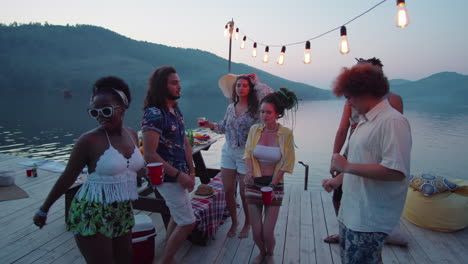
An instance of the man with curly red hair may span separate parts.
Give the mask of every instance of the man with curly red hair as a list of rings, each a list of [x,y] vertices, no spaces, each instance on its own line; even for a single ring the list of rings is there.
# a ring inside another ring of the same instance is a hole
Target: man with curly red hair
[[[389,83],[381,69],[369,63],[360,63],[350,68],[345,68],[335,81],[333,92],[337,97],[344,96],[350,105],[360,113],[360,119],[349,142],[347,159],[336,152],[332,157],[331,164],[332,169],[343,173],[337,177],[342,177],[343,185],[343,197],[338,216],[338,220],[340,227],[340,243],[342,263],[379,263],[385,238],[390,234],[399,221],[405,201],[408,178],[410,170],[410,155],[412,142],[409,122],[401,113],[394,109],[384,97],[389,92]]]

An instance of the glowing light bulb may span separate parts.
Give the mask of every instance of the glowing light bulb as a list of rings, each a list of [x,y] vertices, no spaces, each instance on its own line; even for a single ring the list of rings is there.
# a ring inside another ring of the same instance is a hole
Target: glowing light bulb
[[[238,40],[239,38],[239,28],[236,28],[235,36],[235,40]]]
[[[256,41],[253,45],[252,56],[253,57],[255,58],[257,55],[257,44]]]
[[[246,40],[246,36],[244,36],[242,41],[241,44],[240,49],[245,49]]]
[[[340,51],[340,53],[344,54],[348,54],[350,51],[349,44],[347,38],[346,27],[344,26],[342,26],[340,31],[341,31]]]
[[[408,26],[409,22],[409,18],[408,13],[405,7],[405,0],[397,0],[397,4],[398,8],[396,16],[396,26],[402,28],[404,28]]]
[[[227,37],[228,35],[228,26],[226,23],[224,31],[224,37]]]
[[[265,51],[263,58],[263,62],[266,63],[268,63],[269,59],[269,48],[270,47],[266,46]]]
[[[311,60],[310,45],[310,41],[307,41],[306,43],[304,57],[304,63],[306,64],[310,64]]]
[[[286,48],[284,45],[281,50],[281,52],[277,60],[277,64],[282,65],[284,64],[284,56]]]

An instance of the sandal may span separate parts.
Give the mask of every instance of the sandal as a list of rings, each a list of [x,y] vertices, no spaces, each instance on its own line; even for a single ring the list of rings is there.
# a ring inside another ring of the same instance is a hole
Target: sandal
[[[339,234],[333,234],[335,235],[331,235],[327,237],[323,240],[325,243],[334,244],[338,244],[340,240],[340,238]]]

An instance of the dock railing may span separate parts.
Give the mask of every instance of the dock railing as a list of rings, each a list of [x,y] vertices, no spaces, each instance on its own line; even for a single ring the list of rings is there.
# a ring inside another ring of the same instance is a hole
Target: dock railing
[[[309,169],[309,165],[304,163],[301,161],[297,162],[305,167],[304,185],[304,190],[307,190],[308,186],[308,179]]]

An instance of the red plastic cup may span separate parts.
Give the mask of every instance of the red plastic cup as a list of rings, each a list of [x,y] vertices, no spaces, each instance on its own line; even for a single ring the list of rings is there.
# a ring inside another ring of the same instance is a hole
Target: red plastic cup
[[[157,163],[153,163],[147,164],[148,172],[150,180],[152,185],[159,185],[163,184],[164,177],[163,170],[163,164],[160,162],[155,162]]]
[[[205,117],[200,117],[198,118],[197,119],[198,125],[199,127],[203,127],[207,125],[206,124],[207,121]]]
[[[27,169],[26,172],[27,177],[31,177],[32,175],[32,171],[34,170],[30,169]]]
[[[272,204],[273,196],[273,188],[269,187],[263,187],[260,189],[262,193],[263,204],[265,205],[269,205]]]

